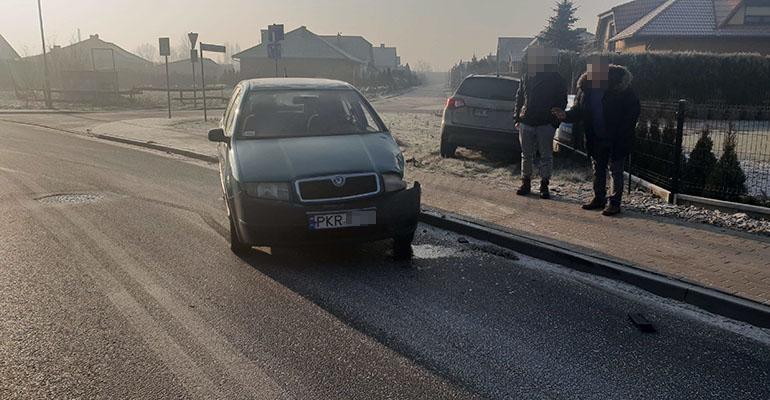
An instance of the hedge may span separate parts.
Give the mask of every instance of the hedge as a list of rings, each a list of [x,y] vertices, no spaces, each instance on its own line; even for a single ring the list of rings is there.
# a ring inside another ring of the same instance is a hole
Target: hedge
[[[770,105],[770,57],[751,54],[718,54],[671,52],[649,52],[636,54],[607,54],[613,64],[625,65],[634,75],[634,88],[643,100],[670,101],[685,99],[697,104]],[[559,71],[566,79],[574,84],[585,70],[587,55],[568,52],[561,52]]]

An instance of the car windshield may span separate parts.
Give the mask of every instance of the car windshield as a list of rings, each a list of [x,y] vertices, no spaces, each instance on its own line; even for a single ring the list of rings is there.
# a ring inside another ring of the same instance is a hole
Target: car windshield
[[[470,97],[506,101],[514,101],[516,93],[518,89],[518,82],[511,79],[489,78],[468,78],[462,83],[457,92],[457,94]]]
[[[385,128],[381,121],[363,99],[360,94],[353,90],[260,90],[250,92],[242,106],[236,130],[238,137],[248,139],[313,136],[345,135],[384,132]]]

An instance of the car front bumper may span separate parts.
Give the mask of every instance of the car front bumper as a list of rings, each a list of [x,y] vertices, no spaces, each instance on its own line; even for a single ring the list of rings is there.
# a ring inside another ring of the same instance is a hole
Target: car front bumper
[[[312,205],[289,202],[280,202],[263,200],[242,195],[234,197],[234,213],[236,217],[239,237],[242,242],[257,246],[267,246],[288,247],[353,242],[369,242],[413,234],[416,228],[420,211],[421,187],[416,182],[413,188],[393,193],[388,193],[365,199],[339,203]],[[320,213],[370,209],[377,209],[376,225],[326,230],[310,230],[308,213]]]

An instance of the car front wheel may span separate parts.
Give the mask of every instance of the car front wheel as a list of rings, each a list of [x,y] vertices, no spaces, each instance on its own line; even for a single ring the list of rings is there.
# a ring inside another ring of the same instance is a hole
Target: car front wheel
[[[405,235],[395,237],[393,243],[393,256],[396,261],[410,261],[413,255],[412,245],[414,238],[414,233]]]
[[[242,255],[249,251],[252,248],[249,245],[242,243],[238,236],[235,224],[233,220],[234,215],[230,215],[229,219],[230,225],[230,248],[233,253],[237,255]]]

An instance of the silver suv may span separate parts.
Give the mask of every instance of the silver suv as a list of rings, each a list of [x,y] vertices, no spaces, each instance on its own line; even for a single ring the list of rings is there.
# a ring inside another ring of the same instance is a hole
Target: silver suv
[[[443,158],[453,157],[458,146],[478,150],[504,150],[520,154],[520,147],[517,130],[514,126],[513,112],[515,105],[515,98],[519,85],[519,79],[503,76],[471,75],[463,81],[453,96],[449,98],[443,114],[440,153]]]

